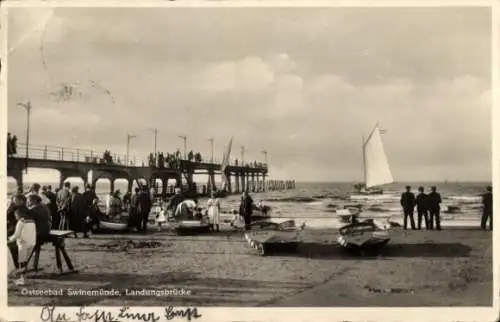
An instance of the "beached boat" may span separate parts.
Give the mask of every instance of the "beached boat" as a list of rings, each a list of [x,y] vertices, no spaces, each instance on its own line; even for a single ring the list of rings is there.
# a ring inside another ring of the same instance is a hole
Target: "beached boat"
[[[298,226],[296,224],[295,220],[288,220],[268,219],[252,223],[249,230],[244,233],[244,236],[248,244],[262,256],[285,252],[293,252],[298,250],[298,245],[302,240],[302,233],[305,227],[305,222]]]
[[[363,254],[370,254],[368,253],[377,254],[390,240],[390,235],[389,231],[390,225],[388,221],[387,224],[383,225],[376,221],[372,218],[360,220],[356,214],[351,217],[352,223],[344,226],[339,229],[339,234],[337,238],[338,243],[347,250],[354,251]]]
[[[363,138],[362,143],[363,161],[364,183],[359,183],[354,186],[355,192],[350,195],[351,199],[356,199],[357,196],[363,196],[382,195],[384,191],[383,191],[382,186],[394,182],[385,151],[383,146],[382,133],[377,122],[375,127],[366,140]]]
[[[211,227],[208,215],[199,208],[197,208],[197,204],[192,200],[185,200],[178,205],[174,214],[173,219],[171,216],[168,220],[168,226],[172,229],[179,234],[190,233],[209,232],[211,229]]]

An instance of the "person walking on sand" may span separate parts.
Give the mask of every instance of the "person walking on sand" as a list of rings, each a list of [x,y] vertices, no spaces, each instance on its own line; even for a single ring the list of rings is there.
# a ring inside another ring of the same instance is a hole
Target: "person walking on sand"
[[[213,224],[213,230],[219,232],[220,226],[220,201],[219,199],[215,197],[215,193],[212,189],[211,194],[211,198],[207,201],[208,211],[208,215],[211,220],[212,220]]]
[[[253,210],[253,200],[249,194],[247,190],[245,190],[242,197],[240,207],[240,216],[242,216],[244,220],[245,224],[245,230],[250,230],[251,218]]]
[[[489,229],[492,230],[493,228],[493,217],[492,219],[493,211],[493,205],[492,203],[493,199],[492,192],[492,188],[493,187],[489,186],[485,189],[488,190],[482,196],[482,203],[483,209],[482,207],[483,213],[481,219],[481,229],[486,230],[486,226],[488,219],[489,221]]]
[[[436,192],[437,188],[435,186],[431,186],[431,191],[428,195],[427,202],[428,200],[429,220],[429,225],[431,230],[434,229],[434,222],[435,220],[437,230],[441,230],[440,217],[440,205],[442,201],[441,196],[438,192]]]
[[[416,197],[417,215],[418,213],[417,223],[417,227],[420,231],[421,230],[422,224],[422,217],[424,220],[425,226],[428,231],[429,229],[429,219],[428,212],[427,199],[427,195],[424,191],[424,186],[423,188],[422,186],[418,188],[419,193]]]
[[[134,227],[139,227],[138,207],[138,203],[140,190],[138,187],[136,187],[130,201],[130,205],[128,211],[129,212],[128,225],[129,229],[131,229]]]
[[[57,194],[57,203],[59,223],[59,230],[69,230],[69,225],[68,218],[70,209],[71,201],[71,194],[70,190],[71,184],[65,181],[63,189],[59,190]]]
[[[411,192],[411,188],[410,186],[406,186],[406,192],[402,193],[400,202],[403,209],[404,215],[404,226],[403,224],[405,231],[407,228],[407,223],[409,217],[410,219],[411,229],[415,230],[414,212],[415,202],[415,195]]]
[[[144,186],[138,197],[138,208],[137,210],[139,215],[138,226],[138,231],[145,233],[147,232],[147,225],[149,214],[151,210],[152,206],[152,201],[150,195],[146,186]]]

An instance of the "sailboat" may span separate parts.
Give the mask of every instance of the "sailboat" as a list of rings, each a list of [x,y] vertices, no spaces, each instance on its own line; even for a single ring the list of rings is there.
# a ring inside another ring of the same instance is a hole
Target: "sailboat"
[[[393,183],[394,181],[383,145],[382,136],[383,132],[379,127],[378,122],[366,140],[363,138],[362,144],[363,158],[364,183],[359,183],[354,186],[356,195],[372,195],[383,194],[382,186],[388,184]]]
[[[231,180],[227,177],[225,172],[230,163],[230,155],[232,148],[233,137],[231,137],[227,146],[223,154],[223,159],[221,165],[221,179],[222,177],[221,188],[217,194],[220,197],[224,197],[229,193],[228,189],[229,185],[229,180]]]

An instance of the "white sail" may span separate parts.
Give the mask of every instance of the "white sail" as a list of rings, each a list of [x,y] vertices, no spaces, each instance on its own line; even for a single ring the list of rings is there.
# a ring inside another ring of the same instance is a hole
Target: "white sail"
[[[222,180],[222,188],[227,187],[229,181],[225,174],[225,170],[228,165],[229,165],[230,161],[230,153],[231,153],[233,137],[231,137],[225,151],[223,155],[223,159],[221,164]]]
[[[364,145],[365,167],[365,180],[366,188],[369,188],[386,184],[393,183],[394,181],[384,149],[380,130],[378,125],[373,131]]]

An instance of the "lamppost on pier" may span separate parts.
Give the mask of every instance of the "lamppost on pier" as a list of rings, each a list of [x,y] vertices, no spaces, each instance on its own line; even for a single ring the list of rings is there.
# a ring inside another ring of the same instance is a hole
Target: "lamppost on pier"
[[[268,161],[267,157],[267,153],[269,153],[265,150],[262,150],[263,155],[264,153],[265,165],[267,166]]]
[[[155,129],[148,129],[153,132],[154,136],[154,152],[155,162],[157,159],[157,134],[158,132],[157,128],[153,128]]]
[[[184,160],[187,160],[187,136],[183,135],[179,135],[178,137],[182,139],[183,139],[184,147]]]
[[[210,141],[211,145],[211,155],[210,162],[213,163],[214,163],[213,155],[214,153],[214,138],[209,138],[208,141]]]
[[[129,153],[130,141],[131,139],[136,137],[136,135],[133,135],[127,134],[127,142],[126,159],[126,166],[129,166]]]
[[[18,105],[24,107],[27,113],[26,133],[26,148],[25,167],[25,173],[29,172],[28,171],[29,148],[30,126],[30,116],[32,107],[30,101],[26,102],[28,103],[18,103]]]
[[[243,146],[241,146],[241,165],[244,166],[244,161],[245,147]]]

